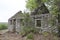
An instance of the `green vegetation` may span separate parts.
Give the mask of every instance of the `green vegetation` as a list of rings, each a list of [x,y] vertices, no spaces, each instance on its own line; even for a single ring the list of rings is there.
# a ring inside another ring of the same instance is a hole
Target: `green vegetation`
[[[33,33],[37,33],[38,32],[34,26],[33,26],[31,18],[29,13],[25,13],[24,17],[25,15],[25,17],[23,21],[24,21],[24,27],[23,27],[21,32],[19,33],[23,36],[25,36],[32,32]]]
[[[48,36],[49,34],[49,32],[44,32],[42,33],[44,36]]]
[[[33,33],[31,33],[27,35],[27,39],[29,39],[34,40],[33,35]]]
[[[8,29],[7,28],[7,23],[0,23],[0,30]]]
[[[33,9],[39,8],[37,7],[41,5],[41,3],[44,3],[47,7],[49,9],[50,15],[51,13],[53,17],[54,16],[51,20],[50,22],[53,28],[55,28],[53,27],[57,24],[55,22],[57,18],[59,25],[60,23],[60,0],[27,0],[26,7],[28,9],[31,11],[35,10]],[[55,26],[58,28],[58,33],[60,36],[60,25]],[[54,18],[55,16],[55,20]]]
[[[34,27],[30,27],[26,26],[28,27],[23,27],[23,30],[19,33],[22,35],[27,35],[32,32],[32,33],[36,33],[37,32],[35,28]]]

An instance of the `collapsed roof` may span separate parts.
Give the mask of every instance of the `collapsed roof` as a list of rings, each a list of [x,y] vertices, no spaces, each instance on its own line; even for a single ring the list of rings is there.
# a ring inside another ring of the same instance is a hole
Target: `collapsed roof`
[[[49,11],[43,2],[40,6],[39,4],[39,7],[38,7],[31,12],[31,15],[41,14],[45,14],[50,12]]]

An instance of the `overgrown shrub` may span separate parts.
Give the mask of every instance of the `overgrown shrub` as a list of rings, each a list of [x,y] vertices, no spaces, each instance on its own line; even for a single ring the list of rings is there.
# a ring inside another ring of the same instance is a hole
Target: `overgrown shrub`
[[[31,27],[23,27],[23,30],[19,33],[22,35],[26,35],[27,34],[32,30]]]
[[[31,27],[30,26],[26,27],[23,27],[23,30],[19,33],[23,36],[22,37],[29,35],[27,34],[32,33],[34,34],[39,32],[38,31],[35,27]]]
[[[44,36],[48,36],[49,34],[49,32],[44,32],[42,33]]]
[[[29,13],[25,13],[24,16],[24,21],[23,19],[24,23],[24,27],[23,27],[21,32],[20,33],[23,37],[28,35],[28,34],[32,32],[33,33],[37,33],[38,32],[34,26],[33,28],[33,24],[32,21],[33,23],[31,16],[30,18],[30,14]]]
[[[27,35],[27,39],[29,39],[34,40],[33,33],[31,33]]]
[[[31,32],[34,33],[38,33],[38,30],[34,27],[23,27],[23,29],[21,33],[22,34],[26,34]]]

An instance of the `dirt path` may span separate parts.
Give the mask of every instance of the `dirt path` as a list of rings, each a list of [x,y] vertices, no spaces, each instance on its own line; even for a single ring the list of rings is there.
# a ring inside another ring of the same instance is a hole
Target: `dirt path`
[[[0,30],[0,34],[3,34],[7,32],[9,30],[7,29],[5,30]]]
[[[0,30],[0,40],[23,40],[21,36],[18,34],[14,33],[10,33],[6,32],[9,30]]]
[[[20,35],[19,35],[15,33],[6,33],[1,35],[0,36],[0,40],[23,40]]]

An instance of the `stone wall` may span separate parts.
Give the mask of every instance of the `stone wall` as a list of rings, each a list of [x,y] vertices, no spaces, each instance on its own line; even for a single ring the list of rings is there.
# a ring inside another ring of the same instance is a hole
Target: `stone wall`
[[[31,16],[34,24],[36,28],[40,29],[41,32],[41,30],[44,31],[50,31],[49,28],[49,21],[51,17],[51,14],[42,14],[38,15],[35,15]],[[37,25],[36,20],[41,20],[41,27],[37,27],[36,25],[36,23]]]

